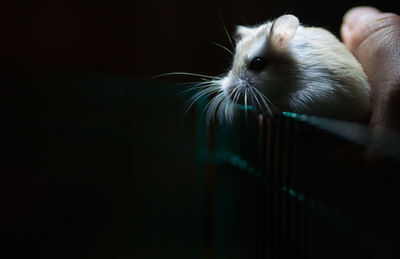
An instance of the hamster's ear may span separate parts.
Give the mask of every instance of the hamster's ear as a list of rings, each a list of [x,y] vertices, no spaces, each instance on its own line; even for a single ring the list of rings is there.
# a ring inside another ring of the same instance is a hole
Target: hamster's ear
[[[283,15],[278,18],[274,20],[271,26],[269,37],[269,41],[275,49],[281,49],[285,47],[290,41],[294,36],[299,26],[299,21],[297,17],[292,15]]]
[[[239,41],[247,35],[249,35],[252,29],[253,28],[242,26],[241,27],[240,25],[236,27],[235,40],[238,41]]]

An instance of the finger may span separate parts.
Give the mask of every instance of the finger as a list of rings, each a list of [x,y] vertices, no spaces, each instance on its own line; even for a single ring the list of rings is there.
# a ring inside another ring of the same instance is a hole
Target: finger
[[[364,21],[362,20],[368,20],[368,19],[377,15],[381,13],[382,12],[373,7],[356,7],[351,9],[346,12],[343,18],[343,22],[345,25],[346,23],[350,30],[351,29]]]
[[[343,40],[346,45],[359,60],[368,76],[372,84],[378,83],[383,80],[398,81],[399,77],[398,69],[400,60],[400,16],[390,13],[382,13],[377,9],[370,7],[358,7],[350,10],[346,13],[343,19],[342,34]]]
[[[371,7],[356,7],[351,9],[344,15],[343,22],[341,29],[341,34],[343,41],[347,47],[351,50],[355,48],[354,44],[362,34],[358,33],[363,30],[366,24],[371,21],[377,18],[377,16],[382,13],[378,9]]]
[[[345,14],[341,31],[344,43],[357,58],[362,65],[368,77],[371,86],[372,104],[372,108],[371,126],[375,127],[390,128],[396,128],[400,129],[400,119],[398,115],[400,111],[400,18],[398,15],[391,13],[382,13],[377,9],[369,7],[358,7],[350,10]]]

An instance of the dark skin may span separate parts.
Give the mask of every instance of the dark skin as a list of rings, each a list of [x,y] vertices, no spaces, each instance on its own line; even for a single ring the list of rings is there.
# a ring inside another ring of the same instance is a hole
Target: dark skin
[[[392,13],[384,13],[373,7],[356,7],[348,11],[344,16],[341,31],[341,35],[344,43],[357,58],[362,65],[368,77],[371,88],[372,105],[371,110],[370,128],[375,132],[379,134],[385,132],[400,131],[400,16]]]

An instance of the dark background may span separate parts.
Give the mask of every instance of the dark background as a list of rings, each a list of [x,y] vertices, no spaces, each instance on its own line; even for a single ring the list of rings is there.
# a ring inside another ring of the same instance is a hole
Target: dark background
[[[225,72],[230,62],[229,54],[210,43],[217,42],[229,47],[229,44],[221,23],[221,17],[230,32],[234,32],[235,24],[257,24],[286,13],[296,14],[303,24],[324,27],[338,35],[343,14],[350,8],[357,5],[373,5],[385,11],[399,12],[399,4],[395,1],[272,1],[214,1],[210,0],[196,1],[128,1],[124,0],[104,1],[55,1],[10,1],[3,5],[0,12],[1,34],[1,62],[6,65],[7,69],[19,74],[24,73],[38,73],[44,75],[59,73],[72,73],[120,75],[138,79],[167,72],[180,71],[213,74],[219,74]]]
[[[357,5],[373,5],[385,11],[400,12],[399,3],[380,1],[210,1],[66,1],[54,0],[50,1],[10,1],[0,6],[0,63],[2,67],[2,127],[5,131],[2,141],[3,158],[1,172],[2,178],[0,224],[0,258],[212,258],[210,250],[211,222],[205,222],[205,213],[212,213],[212,208],[205,209],[204,201],[210,203],[212,192],[200,184],[215,181],[210,167],[205,175],[198,172],[201,168],[194,158],[197,145],[206,145],[207,137],[199,138],[196,128],[195,109],[190,112],[185,123],[181,127],[181,108],[183,101],[175,96],[181,89],[173,83],[194,79],[180,76],[171,76],[156,82],[137,83],[137,80],[168,72],[181,71],[214,75],[224,73],[230,64],[229,53],[211,44],[215,42],[229,46],[221,20],[231,33],[237,24],[256,24],[286,13],[296,14],[303,24],[325,27],[338,36],[343,14],[351,7]]]

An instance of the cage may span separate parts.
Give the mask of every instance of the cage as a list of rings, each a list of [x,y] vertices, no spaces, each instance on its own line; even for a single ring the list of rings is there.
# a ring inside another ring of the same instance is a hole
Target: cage
[[[396,204],[399,196],[399,139],[395,136],[389,136],[378,157],[367,159],[368,147],[371,143],[371,137],[367,127],[358,124],[290,113],[267,118],[250,112],[247,116],[242,111],[232,125],[217,124],[207,129],[202,112],[207,100],[200,100],[184,119],[181,107],[186,97],[181,94],[185,86],[155,82],[139,82],[124,78],[98,78],[74,76],[67,78],[42,79],[33,77],[19,79],[18,83],[8,88],[10,97],[4,103],[10,112],[5,124],[7,156],[4,165],[11,184],[4,189],[8,200],[2,222],[2,255],[8,258],[179,258],[399,258],[399,216]]]

